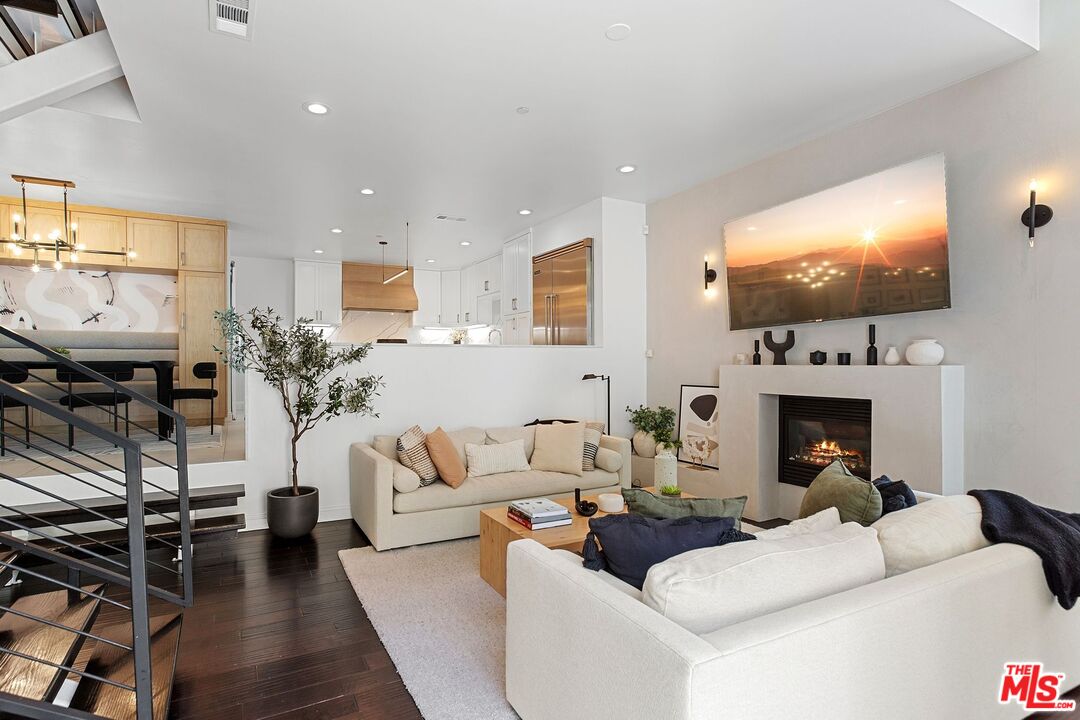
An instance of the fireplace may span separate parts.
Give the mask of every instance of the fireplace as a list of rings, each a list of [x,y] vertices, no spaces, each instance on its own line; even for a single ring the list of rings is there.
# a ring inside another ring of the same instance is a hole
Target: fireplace
[[[779,396],[778,482],[807,487],[823,468],[839,458],[853,474],[871,480],[871,400],[864,399],[794,396]]]

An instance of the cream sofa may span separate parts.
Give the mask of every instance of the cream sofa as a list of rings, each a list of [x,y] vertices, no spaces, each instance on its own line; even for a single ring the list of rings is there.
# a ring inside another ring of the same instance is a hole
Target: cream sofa
[[[408,471],[397,461],[396,436],[377,436],[372,444],[357,442],[350,447],[351,515],[375,548],[380,550],[479,535],[479,510],[505,505],[514,500],[536,497],[556,498],[571,495],[576,487],[593,494],[618,491],[631,485],[631,445],[628,439],[604,435],[599,445],[618,454],[621,459],[617,471],[594,470],[578,475],[534,470],[468,478],[455,490],[441,481],[409,492],[401,492],[395,488],[395,476],[399,478]],[[489,432],[498,434],[498,429],[468,428],[449,433],[463,460],[465,443],[490,444]]]
[[[642,593],[609,575],[585,570],[578,557],[524,539],[509,545],[507,579],[506,695],[523,720],[622,718],[758,720],[798,717],[806,720],[1018,719],[1028,714],[1018,703],[998,704],[1004,663],[1042,661],[1046,672],[1066,673],[1063,691],[1080,683],[1080,611],[1063,611],[1049,592],[1038,555],[1009,543],[986,546],[932,564],[697,635],[642,602]]]

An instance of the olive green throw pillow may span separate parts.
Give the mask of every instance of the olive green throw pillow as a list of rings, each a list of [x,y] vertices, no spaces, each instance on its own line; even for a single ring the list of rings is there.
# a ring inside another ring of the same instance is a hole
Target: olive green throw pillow
[[[882,516],[882,499],[879,491],[872,483],[852,474],[843,463],[837,460],[823,470],[813,481],[807,490],[802,501],[799,518],[806,518],[829,507],[837,507],[842,523],[855,522],[868,527]]]
[[[648,518],[669,519],[693,516],[700,517],[734,517],[738,527],[748,496],[721,499],[707,498],[670,498],[657,496],[644,490],[623,488],[622,493],[629,512],[638,514]]]

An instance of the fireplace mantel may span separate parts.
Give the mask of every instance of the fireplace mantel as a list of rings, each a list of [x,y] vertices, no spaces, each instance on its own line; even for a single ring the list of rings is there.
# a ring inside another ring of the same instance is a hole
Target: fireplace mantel
[[[917,491],[953,495],[964,491],[964,370],[963,366],[821,366],[799,365],[729,366],[719,367],[719,402],[718,439],[723,492],[749,495],[748,517],[793,517],[804,489],[777,483],[777,453],[778,399],[780,395],[864,398],[873,401],[872,474],[906,480]]]

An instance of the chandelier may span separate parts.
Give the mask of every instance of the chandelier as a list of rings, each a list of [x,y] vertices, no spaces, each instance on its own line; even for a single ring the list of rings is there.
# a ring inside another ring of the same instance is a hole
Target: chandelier
[[[12,175],[12,179],[21,184],[22,213],[15,212],[12,216],[12,232],[6,243],[14,256],[21,256],[24,251],[32,251],[33,255],[32,271],[36,273],[41,271],[40,258],[41,252],[52,256],[54,269],[58,271],[64,268],[61,258],[61,252],[67,252],[70,262],[78,263],[80,253],[117,256],[136,257],[136,253],[132,251],[100,250],[87,248],[84,243],[78,242],[78,229],[76,223],[71,221],[67,199],[69,189],[74,189],[75,185],[72,181],[16,175]],[[26,193],[26,184],[63,187],[63,229],[57,228],[51,229],[44,240],[37,228],[29,228]]]

